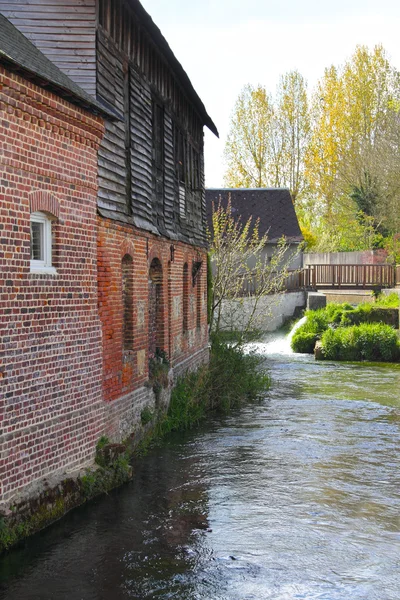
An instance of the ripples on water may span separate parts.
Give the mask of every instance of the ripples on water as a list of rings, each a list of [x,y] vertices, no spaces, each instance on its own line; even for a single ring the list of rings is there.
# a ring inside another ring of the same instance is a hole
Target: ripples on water
[[[136,464],[134,482],[76,511],[45,532],[27,541],[25,545],[0,559],[0,598],[6,600],[118,600],[126,599],[229,600],[298,599],[339,600],[400,600],[400,432],[399,370],[389,367],[317,363],[310,357],[289,354],[282,338],[257,348],[266,354],[274,385],[263,401],[249,406],[227,418],[215,419],[201,430],[173,438]]]

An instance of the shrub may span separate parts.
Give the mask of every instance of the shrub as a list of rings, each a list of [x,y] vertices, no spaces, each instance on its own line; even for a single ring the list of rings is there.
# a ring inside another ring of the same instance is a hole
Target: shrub
[[[340,360],[353,361],[361,360],[374,361],[393,362],[398,360],[400,356],[400,344],[396,331],[390,326],[379,323],[364,323],[350,327],[343,327],[336,329],[329,329],[323,334],[321,339],[322,351],[325,358],[329,360]]]
[[[314,351],[315,345],[319,337],[317,334],[298,330],[294,335],[291,342],[291,346],[293,351],[297,353],[303,353],[312,354]]]
[[[210,407],[224,411],[228,411],[238,406],[246,400],[253,400],[260,396],[270,385],[270,379],[262,365],[263,359],[253,353],[246,353],[242,346],[229,345],[223,342],[217,337],[213,337],[210,357],[208,398]]]
[[[147,424],[153,420],[154,416],[154,414],[148,406],[147,406],[143,408],[141,412],[141,422],[143,426]]]
[[[375,306],[383,307],[398,308],[400,307],[400,295],[394,292],[388,295],[382,294],[378,297],[376,301]]]
[[[292,338],[291,345],[294,352],[305,353],[313,353],[316,341],[320,339],[325,332],[331,329],[346,328],[364,323],[383,323],[398,328],[398,309],[392,306],[399,300],[398,294],[391,294],[385,305],[386,300],[373,304],[367,303],[361,304],[355,308],[347,303],[339,304],[331,303],[325,308],[314,311],[306,311],[305,315],[307,320],[295,333]]]

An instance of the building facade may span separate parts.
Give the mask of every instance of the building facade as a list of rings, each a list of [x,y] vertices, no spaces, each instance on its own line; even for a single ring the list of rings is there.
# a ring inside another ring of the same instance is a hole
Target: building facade
[[[122,441],[139,429],[142,408],[157,409],[159,400],[148,383],[152,363],[160,361],[170,365],[173,377],[208,360],[203,125],[218,133],[187,76],[162,35],[142,6],[136,1],[87,0],[46,2],[46,7],[23,0],[11,5],[0,0],[0,10],[74,85],[66,92],[62,85],[52,92],[5,70],[1,72],[8,84],[1,90],[1,137],[9,144],[1,156],[0,225],[5,231],[0,255],[4,265],[0,283],[6,310],[0,316],[2,343],[7,356],[0,373],[5,393],[0,410],[3,425],[0,440],[0,500],[7,501],[15,492],[53,473],[87,464],[93,461],[97,439],[104,434],[114,441]],[[32,95],[37,103],[27,111],[23,105]],[[79,86],[80,106],[70,103]],[[52,258],[42,243],[46,235]]]
[[[0,48],[8,57],[0,63],[0,275],[0,499],[4,502],[31,484],[54,472],[76,468],[93,461],[93,448],[104,427],[101,387],[101,326],[97,306],[97,155],[104,131],[103,117],[94,115],[97,107],[86,98],[81,101],[74,94],[74,89],[68,90],[75,104],[42,87],[45,76],[49,86],[59,90],[53,69],[44,60],[46,73],[32,73],[28,63],[33,49],[25,39],[0,16],[0,31],[9,46]],[[13,49],[20,58],[13,60]]]

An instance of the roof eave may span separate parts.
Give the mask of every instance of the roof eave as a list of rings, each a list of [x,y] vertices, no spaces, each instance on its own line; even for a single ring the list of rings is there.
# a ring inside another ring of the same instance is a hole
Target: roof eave
[[[11,57],[4,53],[0,49],[0,63],[10,70],[22,75],[26,78],[33,81],[41,87],[45,87],[50,91],[56,94],[70,102],[77,105],[86,110],[90,110],[94,114],[113,119],[113,120],[119,118],[115,113],[105,107],[104,108],[95,100],[91,102],[68,89],[31,70],[20,64]]]

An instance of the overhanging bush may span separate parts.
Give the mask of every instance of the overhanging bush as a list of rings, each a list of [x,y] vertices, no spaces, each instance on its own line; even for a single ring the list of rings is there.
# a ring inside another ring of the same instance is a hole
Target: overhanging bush
[[[357,361],[364,360],[369,361],[392,362],[399,360],[400,354],[400,345],[398,336],[395,330],[391,327],[387,325],[379,323],[362,323],[364,324],[347,327],[340,327],[336,329],[329,329],[322,334],[321,341],[322,356],[328,360]]]

